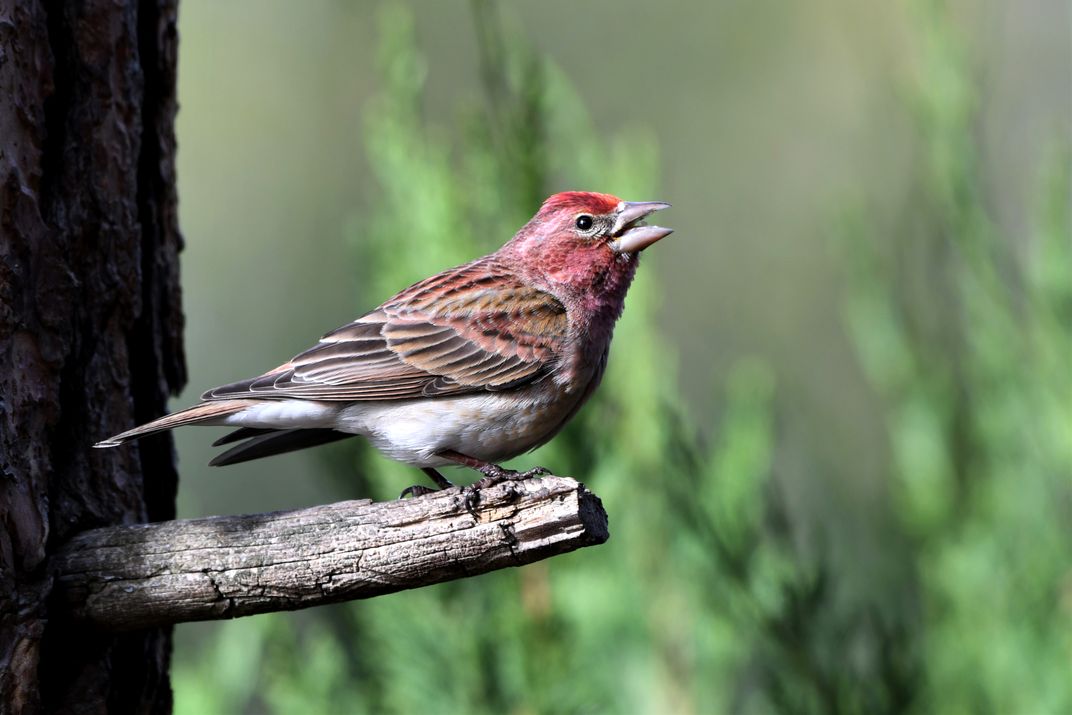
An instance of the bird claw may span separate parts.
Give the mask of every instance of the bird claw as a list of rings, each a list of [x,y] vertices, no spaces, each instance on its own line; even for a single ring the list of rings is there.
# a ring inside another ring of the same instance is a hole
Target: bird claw
[[[474,485],[463,487],[463,501],[466,511],[476,519],[476,509],[480,501],[480,490]]]
[[[532,477],[532,470],[522,473],[510,471],[507,475],[497,479],[486,477],[462,488],[463,502],[466,509],[472,516],[477,517],[476,510],[481,500],[481,490],[498,484],[505,483],[511,484],[508,488],[509,494],[508,500],[515,500],[519,495],[516,489],[511,483],[515,481]],[[538,473],[546,473],[546,470]]]
[[[421,485],[413,485],[404,489],[400,495],[399,499],[403,499],[408,496],[415,497],[423,496],[438,491],[453,488],[455,485],[444,477],[436,470],[432,468],[424,468],[422,469],[437,486],[436,488],[429,487]]]
[[[420,485],[411,485],[402,491],[398,499],[404,499],[407,497],[412,497],[414,498],[437,492],[438,489]]]
[[[484,476],[479,480],[471,485],[475,489],[484,489],[501,483],[507,481],[518,481],[548,474],[550,474],[550,470],[543,467],[535,467],[523,472],[505,469],[496,465],[488,465],[488,467],[481,470],[481,472]]]
[[[480,501],[480,490],[506,482],[519,481],[550,474],[550,469],[538,466],[522,472],[506,469],[496,464],[484,463],[474,459],[452,453],[444,453],[448,458],[475,469],[481,472],[482,478],[461,490],[466,511],[475,516],[477,507]],[[433,468],[424,468],[425,473],[443,490],[455,486]],[[414,485],[404,490],[399,499],[409,496],[416,497],[425,495],[438,490],[418,485]]]

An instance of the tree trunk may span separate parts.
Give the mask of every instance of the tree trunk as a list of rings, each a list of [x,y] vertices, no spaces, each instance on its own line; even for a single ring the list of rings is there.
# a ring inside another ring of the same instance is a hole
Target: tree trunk
[[[170,436],[158,436],[125,450],[90,450],[94,441],[163,413],[167,394],[180,389],[185,379],[177,253],[180,249],[174,182],[175,134],[176,0],[60,0],[48,3],[0,0],[0,659],[0,708],[5,712],[167,712],[172,707],[169,681],[170,629],[156,628],[116,636],[90,632],[49,614],[50,583],[45,562],[72,534],[95,527],[172,518],[177,480]]]

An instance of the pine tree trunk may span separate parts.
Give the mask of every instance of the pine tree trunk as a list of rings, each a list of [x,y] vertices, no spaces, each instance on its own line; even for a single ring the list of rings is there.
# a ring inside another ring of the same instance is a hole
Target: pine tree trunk
[[[177,0],[59,0],[54,2],[0,1],[0,710],[7,712],[168,712],[172,704],[169,683],[170,629],[160,628],[113,636],[76,628],[49,614],[48,557],[73,534],[92,527],[172,518],[177,480],[170,436],[157,437],[122,450],[92,450],[94,441],[163,413],[167,396],[185,381],[177,255],[181,247],[174,183],[174,137]]]

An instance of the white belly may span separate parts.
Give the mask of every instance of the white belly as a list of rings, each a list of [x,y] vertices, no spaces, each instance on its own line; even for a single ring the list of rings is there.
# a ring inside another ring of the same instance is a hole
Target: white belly
[[[497,463],[528,451],[550,439],[563,424],[577,399],[575,395],[555,398],[544,390],[523,394],[513,393],[509,396],[492,393],[414,401],[355,402],[341,409],[336,419],[335,430],[365,435],[376,448],[392,459],[420,467],[444,466],[452,463],[435,455],[439,451],[450,450],[488,462]]]

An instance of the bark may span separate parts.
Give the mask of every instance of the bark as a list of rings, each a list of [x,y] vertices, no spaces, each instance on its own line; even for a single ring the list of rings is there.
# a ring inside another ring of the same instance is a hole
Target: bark
[[[177,255],[181,245],[176,216],[173,119],[177,41],[175,0],[61,0],[47,3],[0,0],[0,365],[0,516],[0,703],[6,712],[159,712],[171,709],[167,676],[171,630],[156,628],[116,635],[92,634],[50,617],[49,600],[53,584],[45,566],[50,553],[76,533],[94,527],[173,518],[177,478],[169,436],[157,437],[129,450],[91,450],[93,441],[163,413],[167,396],[185,382]]]
[[[524,564],[607,540],[607,517],[598,498],[572,479],[550,477],[498,485],[475,493],[480,498],[465,500],[469,491],[456,488],[413,499],[388,502],[352,501],[287,512],[100,528],[77,535],[53,560],[58,595],[53,617],[61,614],[101,630],[122,630],[197,620],[221,619],[371,597]]]

